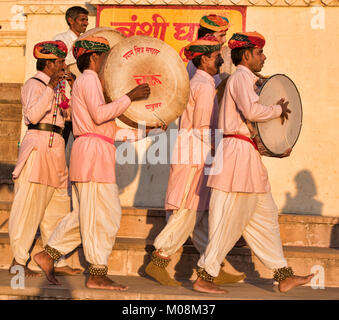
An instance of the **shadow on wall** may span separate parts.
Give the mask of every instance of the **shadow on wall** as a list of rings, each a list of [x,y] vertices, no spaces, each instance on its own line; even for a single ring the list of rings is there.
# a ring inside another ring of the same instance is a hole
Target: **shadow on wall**
[[[284,206],[282,209],[282,213],[308,214],[317,215],[322,215],[323,203],[315,199],[315,197],[317,194],[317,189],[312,173],[308,170],[302,170],[295,176],[294,180],[296,184],[297,191],[296,196],[292,197],[290,192],[286,192],[286,201]]]
[[[145,153],[143,161],[147,163],[141,165],[141,170],[139,184],[134,197],[134,207],[164,208],[164,202],[167,189],[168,179],[170,169],[171,151],[175,141],[170,142],[170,129],[177,129],[176,123],[172,122],[168,127],[166,134],[166,151],[167,149],[166,159],[162,158],[161,159],[163,163],[159,163],[151,164],[147,158]],[[160,151],[162,154],[165,149],[159,150],[163,147],[162,143],[164,136],[153,136],[151,145],[147,148],[147,153],[151,152],[157,158],[160,160]]]

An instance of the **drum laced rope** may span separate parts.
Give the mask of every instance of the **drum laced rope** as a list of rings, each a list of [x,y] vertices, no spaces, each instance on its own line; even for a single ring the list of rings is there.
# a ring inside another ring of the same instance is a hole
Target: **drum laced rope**
[[[166,127],[167,125],[167,123],[157,115],[155,111],[154,110],[153,114],[156,118],[162,122]]]

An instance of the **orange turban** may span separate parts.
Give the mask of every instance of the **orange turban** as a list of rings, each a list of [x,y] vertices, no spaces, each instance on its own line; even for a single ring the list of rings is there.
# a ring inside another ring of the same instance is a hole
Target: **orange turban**
[[[68,53],[67,47],[65,43],[59,40],[55,40],[57,41],[46,41],[38,43],[34,46],[33,53],[34,57],[37,59],[50,59],[65,58],[67,55],[67,51]]]
[[[187,59],[191,60],[198,56],[214,52],[220,50],[221,46],[220,42],[216,39],[216,37],[210,34],[208,34],[203,37],[194,41],[188,45],[184,48],[184,53]]]

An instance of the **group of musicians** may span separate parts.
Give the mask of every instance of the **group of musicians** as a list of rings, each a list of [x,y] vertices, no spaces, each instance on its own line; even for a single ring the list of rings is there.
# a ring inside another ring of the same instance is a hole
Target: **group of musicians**
[[[40,42],[34,46],[37,70],[35,76],[27,80],[22,89],[22,105],[25,124],[29,127],[20,146],[17,164],[13,173],[15,184],[15,195],[9,219],[9,233],[14,265],[24,266],[26,276],[36,277],[42,275],[28,268],[29,252],[39,227],[44,248],[33,259],[44,272],[49,282],[58,286],[57,274],[77,275],[82,270],[69,268],[63,257],[82,244],[89,274],[86,284],[88,288],[119,290],[127,290],[126,286],[115,282],[107,276],[109,259],[120,224],[121,210],[115,174],[115,141],[118,136],[124,141],[134,141],[148,133],[133,129],[132,136],[117,135],[119,128],[114,119],[124,113],[133,101],[147,99],[150,94],[149,84],[141,84],[115,101],[106,104],[98,73],[110,47],[106,38],[93,36],[78,39],[88,26],[87,9],[72,6],[65,14],[70,30],[51,41]],[[218,107],[215,91],[220,68],[224,61],[221,53],[230,21],[224,16],[208,15],[201,18],[198,38],[184,48],[185,55],[189,61],[190,87],[189,101],[180,121],[180,130],[175,148],[179,148],[182,135],[188,134],[199,143],[216,150],[211,174],[207,174],[205,160],[200,163],[171,164],[164,209],[170,213],[166,225],[154,242],[154,249],[145,272],[162,285],[178,286],[182,283],[170,277],[166,269],[173,254],[183,245],[190,235],[200,255],[197,271],[197,278],[192,288],[199,292],[223,294],[228,291],[218,285],[241,281],[245,276],[226,273],[222,267],[226,255],[242,235],[250,247],[267,268],[274,270],[274,280],[278,282],[280,292],[286,292],[309,281],[314,275],[296,276],[284,258],[278,225],[278,210],[271,195],[267,172],[245,120],[259,122],[281,117],[282,123],[288,119],[288,101],[281,100],[275,105],[265,106],[258,103],[259,98],[255,91],[255,85],[266,58],[263,52],[265,38],[257,32],[234,33],[228,43],[236,71],[229,76],[221,103]],[[65,140],[62,136],[65,122],[71,120],[74,138],[68,171],[65,154]],[[204,139],[204,134],[194,134],[208,129],[212,132],[218,128],[223,131],[223,140],[216,146],[211,139]],[[81,74],[74,82],[74,76],[65,69],[72,59],[76,62]],[[67,183],[72,181],[72,201],[67,192]],[[194,159],[191,144],[188,148],[189,159]],[[66,85],[71,87],[71,97],[67,95]],[[286,150],[285,157],[292,151]]]

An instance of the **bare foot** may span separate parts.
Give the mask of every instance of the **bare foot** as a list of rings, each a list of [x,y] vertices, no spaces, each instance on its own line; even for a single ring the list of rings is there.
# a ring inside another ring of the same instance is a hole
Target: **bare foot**
[[[25,276],[26,277],[41,277],[41,273],[34,271],[28,268],[27,266],[17,263],[15,259],[13,259],[13,261],[9,269],[9,272],[11,272],[11,268],[16,265],[22,266],[24,268]]]
[[[106,276],[102,276],[90,275],[86,283],[87,288],[98,289],[114,290],[121,291],[125,291],[129,288],[127,286],[121,285],[113,281],[109,278]]]
[[[80,269],[76,268],[72,268],[69,266],[64,266],[62,267],[54,267],[54,271],[55,275],[76,275],[81,273],[83,271]]]
[[[213,282],[209,282],[198,278],[193,284],[193,290],[200,292],[207,293],[225,294],[229,292],[228,291],[224,289],[221,289],[214,284]]]
[[[56,285],[60,285],[60,282],[55,278],[54,271],[54,260],[49,256],[47,252],[43,251],[40,252],[34,256],[34,260],[37,264],[44,272],[48,281],[53,284]]]
[[[293,276],[289,277],[284,280],[280,282],[278,287],[280,292],[285,293],[298,286],[299,286],[303,285],[309,282],[314,276],[314,274],[311,274],[307,276]]]

